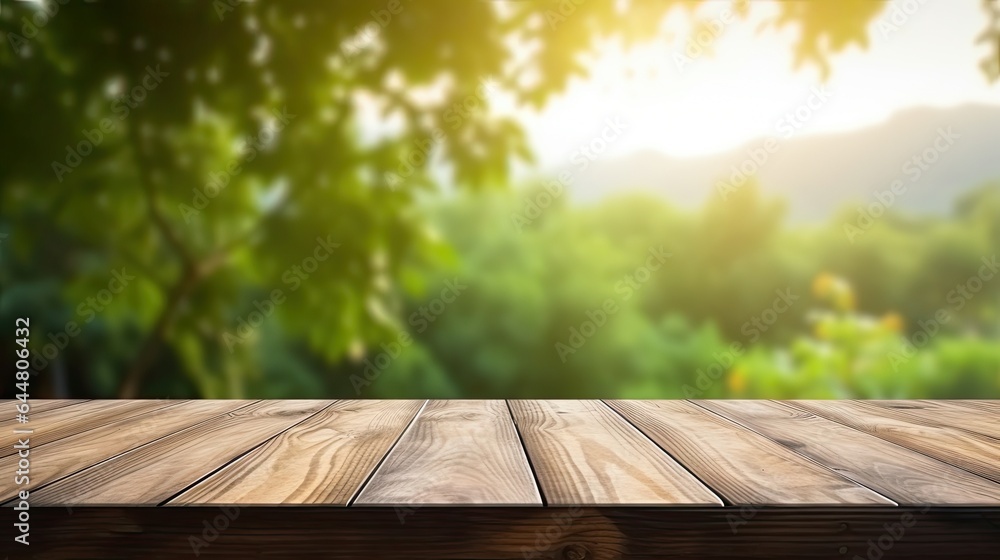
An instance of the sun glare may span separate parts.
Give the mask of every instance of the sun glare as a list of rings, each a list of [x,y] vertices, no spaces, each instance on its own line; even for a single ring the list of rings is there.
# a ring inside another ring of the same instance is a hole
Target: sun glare
[[[898,112],[917,107],[950,107],[968,103],[1000,104],[1000,88],[988,84],[975,62],[984,53],[968,39],[981,31],[983,14],[980,3],[974,0],[927,3],[900,25],[875,20],[871,28],[872,43],[866,52],[854,47],[833,57],[831,74],[825,83],[816,67],[793,68],[792,46],[797,29],[761,29],[778,12],[775,2],[753,3],[747,20],[725,16],[730,2],[710,2],[693,15],[679,9],[665,17],[660,39],[626,50],[618,43],[606,42],[593,62],[589,78],[575,81],[568,91],[539,114],[522,113],[543,165],[559,166],[576,147],[575,140],[591,136],[607,117],[619,117],[630,127],[625,137],[612,148],[617,155],[650,149],[679,158],[723,152],[768,136],[781,136],[782,121],[805,104],[821,85],[830,98],[795,134],[810,135],[857,129],[886,120]]]

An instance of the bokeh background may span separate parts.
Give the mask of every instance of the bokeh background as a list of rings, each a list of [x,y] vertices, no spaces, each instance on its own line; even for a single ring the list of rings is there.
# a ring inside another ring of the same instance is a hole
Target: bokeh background
[[[32,397],[142,397],[847,398],[1000,398],[1000,6],[983,0],[634,1],[115,1],[3,2],[0,11],[0,270],[4,397],[14,395],[14,353],[25,344],[31,349]],[[30,340],[17,343],[14,319],[30,318]]]

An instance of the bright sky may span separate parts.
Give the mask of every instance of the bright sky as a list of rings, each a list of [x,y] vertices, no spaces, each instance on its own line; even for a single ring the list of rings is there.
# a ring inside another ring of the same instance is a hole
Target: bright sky
[[[775,129],[779,118],[808,99],[811,88],[820,84],[819,72],[813,67],[792,71],[794,29],[787,27],[778,33],[773,28],[757,33],[757,26],[776,10],[773,3],[753,2],[749,21],[739,19],[726,26],[711,44],[715,55],[702,55],[680,70],[672,57],[680,51],[691,25],[687,15],[676,11],[665,21],[665,31],[680,36],[669,47],[661,43],[626,52],[609,44],[593,67],[591,80],[575,82],[561,98],[554,99],[541,114],[521,113],[542,168],[563,167],[574,149],[596,137],[606,117],[617,116],[628,125],[628,133],[614,143],[604,157],[651,149],[678,157],[726,151],[763,136],[779,135]],[[928,0],[895,32],[884,37],[873,22],[873,40],[868,50],[853,49],[832,58],[833,73],[825,86],[833,96],[796,135],[806,135],[861,128],[884,120],[902,110],[921,106],[950,107],[973,102],[1000,105],[1000,84],[990,85],[978,65],[989,48],[972,42],[984,30],[987,19],[980,0]],[[731,4],[713,1],[700,12],[710,17]]]

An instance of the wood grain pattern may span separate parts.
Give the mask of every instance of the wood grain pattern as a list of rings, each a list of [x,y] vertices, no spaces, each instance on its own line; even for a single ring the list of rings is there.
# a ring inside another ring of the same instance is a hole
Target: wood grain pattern
[[[32,493],[33,504],[42,505],[113,504],[158,505],[253,448],[331,405],[331,401],[299,400],[258,402],[175,433],[78,473]]]
[[[716,507],[654,508],[618,507],[425,507],[402,519],[395,508],[293,508],[280,506],[240,508],[238,518],[199,548],[197,558],[301,558],[399,560],[543,560],[692,560],[749,558],[772,560],[849,560],[875,558],[882,560],[995,560],[1000,541],[1000,531],[983,508],[947,508],[841,507],[720,508]],[[195,558],[191,538],[202,539],[205,525],[221,514],[219,507],[76,507],[71,515],[65,508],[41,508],[32,511],[32,555],[48,560],[76,560],[85,558],[149,560]],[[890,540],[891,551],[868,555],[869,541],[888,538],[886,526],[903,538]],[[914,522],[902,532],[901,521],[909,516]]]
[[[1000,511],[1000,409],[1000,401],[510,401],[429,401],[422,410],[420,401],[33,401],[30,441],[32,505],[246,505],[333,504],[337,505],[474,506],[630,506],[684,504],[685,508],[718,506],[719,496],[728,504],[846,507],[855,504],[893,509],[895,505],[990,506]],[[17,462],[10,429],[23,427],[7,422],[0,472],[16,472]],[[13,498],[16,490],[12,478],[0,478],[0,504]]]
[[[716,401],[696,401],[697,404],[739,423],[840,474],[872,489],[902,505],[944,504],[951,505],[1000,505],[1000,485],[958,468],[868,434],[779,402],[758,401],[720,400]]]
[[[642,434],[600,401],[534,400],[511,400],[509,404],[547,504],[553,505],[654,504],[687,504],[722,505],[721,501],[699,481]]]
[[[890,500],[854,483],[751,431],[688,402],[676,401],[627,401],[615,400],[608,403],[690,470],[716,492],[733,504],[894,504]]]
[[[355,503],[367,505],[441,504],[540,505],[541,499],[506,403],[500,400],[437,400],[429,402],[361,492]]]
[[[794,406],[895,443],[993,480],[1000,483],[1000,440],[954,427],[940,425],[931,419],[923,419],[881,408],[869,406],[853,401],[798,401],[788,401]]]
[[[857,402],[866,405],[890,410],[916,420],[927,419],[939,424],[961,429],[1000,439],[1000,416],[993,414],[975,407],[963,406],[954,402],[946,401],[920,400],[866,400]]]
[[[31,480],[33,492],[43,486],[160,438],[197,424],[210,418],[230,412],[250,404],[254,401],[228,401],[201,400],[180,402],[173,406],[157,409],[139,417],[126,418],[91,431],[67,437],[31,451]],[[0,503],[13,498],[17,490],[13,485],[13,480],[8,481],[6,477],[0,480]],[[1,472],[15,472],[18,456],[0,457],[0,468],[10,470]]]
[[[420,409],[424,401],[355,401],[339,402],[244,456],[171,501],[168,505],[197,504],[329,504],[346,506]]]
[[[55,399],[35,400],[29,399],[28,404],[30,405],[29,418],[36,414],[82,403],[89,402],[85,399]],[[8,421],[13,422],[17,414],[16,406],[22,404],[19,400],[5,400],[0,403],[0,409],[6,417],[6,418],[0,426],[6,427]]]
[[[1000,414],[1000,400],[950,400],[949,403],[955,405],[978,410],[984,410],[995,415]]]
[[[35,448],[69,436],[95,429],[123,419],[136,417],[149,412],[178,404],[183,401],[148,400],[122,401],[118,400],[97,400],[30,415],[28,428],[35,431],[30,436],[31,446]],[[15,454],[12,446],[26,435],[13,434],[12,428],[26,427],[11,420],[0,424],[0,458]]]
[[[50,414],[45,414],[58,409],[78,405],[88,402],[87,400],[29,400],[30,409],[27,415],[29,421],[23,424],[16,419],[19,414],[16,407],[24,403],[16,400],[6,400],[0,403],[0,409],[10,414],[4,420],[0,421],[0,434],[13,434],[15,430],[33,430],[41,425]],[[9,449],[0,449],[0,457],[11,454]],[[20,437],[24,437],[23,433]]]

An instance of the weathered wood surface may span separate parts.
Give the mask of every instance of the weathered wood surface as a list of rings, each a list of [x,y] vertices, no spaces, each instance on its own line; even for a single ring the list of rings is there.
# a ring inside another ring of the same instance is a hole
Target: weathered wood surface
[[[943,424],[932,417],[927,417],[855,401],[791,401],[793,405],[858,430],[863,431],[987,478],[995,482],[1000,482],[1000,440],[955,426]],[[970,426],[973,418],[986,417],[996,421],[1000,415],[969,410]]]
[[[106,400],[104,401],[89,401],[83,405],[67,406],[30,414],[28,424],[21,424],[14,420],[10,420],[0,423],[0,457],[14,454],[13,446],[19,439],[23,439],[25,435],[14,433],[14,429],[29,429],[34,432],[31,436],[31,443],[34,448],[69,436],[99,428],[123,419],[138,417],[156,410],[177,405],[181,401],[155,400],[140,400],[134,401]],[[44,408],[44,401],[37,403]]]
[[[158,505],[250,450],[329,406],[331,401],[262,401],[179,431],[46,486],[32,493],[35,503],[42,505],[108,505],[113,504]]]
[[[995,558],[1000,542],[1000,412],[996,401],[352,401],[37,401],[31,413],[31,552],[12,546],[12,534],[0,541],[0,558],[326,557],[331,558],[746,558]],[[1,526],[14,527],[18,491],[12,476],[0,477]],[[10,420],[4,426],[0,471],[14,473],[20,460],[11,435],[24,425]]]
[[[721,501],[690,473],[600,401],[566,401],[514,400],[509,403],[548,505],[665,504],[688,504],[721,505]]]
[[[195,506],[199,505],[470,506],[663,506],[667,507],[798,506],[1000,506],[1000,409],[995,401],[584,401],[561,400],[465,401],[37,401],[30,419],[32,505]],[[5,424],[0,471],[14,473],[20,459],[15,448],[17,423]],[[20,488],[11,476],[0,477],[0,502],[13,500]]]
[[[227,400],[223,401],[204,400],[179,403],[175,406],[151,411],[140,419],[128,418],[107,425],[96,431],[80,433],[42,446],[32,451],[31,479],[35,488],[46,485],[164,437],[198,424],[206,420],[246,406],[252,401]],[[0,469],[8,469],[1,472],[14,472],[19,459],[17,455],[0,458]],[[0,486],[0,501],[12,499],[16,491],[15,487]],[[33,502],[43,506],[44,494],[35,494]]]
[[[615,401],[608,403],[732,504],[778,505],[783,504],[872,504],[893,505],[892,501],[828,469],[822,467],[792,450],[690,402],[676,401]]]
[[[996,416],[988,414],[971,414],[968,405],[963,405],[956,402],[946,401],[916,400],[881,400],[879,401],[857,401],[861,404],[879,409],[887,409],[895,412],[894,416],[909,418],[918,421],[929,419],[940,425],[956,428],[1000,439],[1000,422],[996,422]]]
[[[1000,486],[976,475],[908,449],[784,403],[764,401],[699,401],[699,405],[741,424],[814,461],[901,504],[993,505],[1000,504]]]
[[[170,505],[193,504],[330,504],[346,506],[419,411],[424,401],[341,401],[232,463],[187,492],[170,501]]]
[[[1000,401],[994,400],[955,400],[953,401],[944,401],[958,406],[974,408],[975,409],[985,410],[991,413],[996,414],[1000,413]]]
[[[29,400],[30,408],[29,415],[48,411],[85,402],[88,400],[83,399],[47,399],[49,400],[33,401]],[[17,414],[15,405],[23,404],[19,400],[4,400],[0,402],[0,410],[4,411],[3,416],[9,419],[14,419]]]
[[[541,504],[541,499],[506,403],[502,400],[480,401],[465,401],[453,400],[429,402],[361,492],[356,503],[367,505],[420,505],[463,504],[520,505]]]

